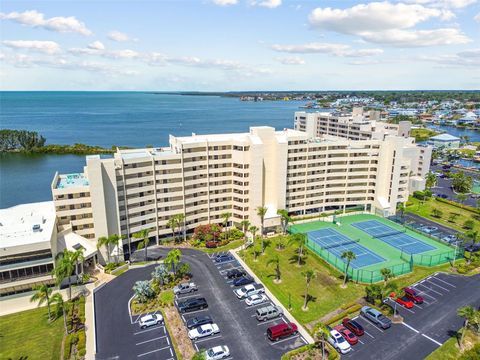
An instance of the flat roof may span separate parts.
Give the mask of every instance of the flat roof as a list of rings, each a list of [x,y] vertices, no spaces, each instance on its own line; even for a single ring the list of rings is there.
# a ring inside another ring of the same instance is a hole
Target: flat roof
[[[82,173],[74,173],[70,174],[62,174],[58,176],[58,180],[56,185],[56,189],[59,189],[75,187],[89,186],[89,182],[86,176]]]
[[[44,242],[50,242],[52,234],[54,230],[55,222],[55,209],[53,201],[42,202],[23,204],[4,209],[0,209],[0,247],[3,248],[33,244]]]
[[[459,138],[449,134],[445,133],[446,134],[442,134],[435,136],[431,137],[430,140],[439,141],[458,141],[461,139]]]

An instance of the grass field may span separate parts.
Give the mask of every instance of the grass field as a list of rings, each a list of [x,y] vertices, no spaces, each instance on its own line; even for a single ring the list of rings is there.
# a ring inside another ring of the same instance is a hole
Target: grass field
[[[21,312],[0,317],[0,359],[12,359],[45,360],[49,359],[56,360],[60,358],[61,345],[63,336],[63,327],[62,316],[51,323],[47,323],[47,307],[42,307],[35,309]]]
[[[473,220],[475,225],[475,230],[480,231],[480,221],[479,221],[472,217],[473,212],[450,205],[450,204],[430,199],[422,203],[420,200],[410,197],[409,202],[411,205],[406,208],[406,211],[424,217],[428,219],[459,231],[464,232],[465,230],[462,226],[466,220]],[[431,212],[434,208],[439,210],[443,213],[440,218],[434,217]],[[456,218],[453,221],[449,221],[449,218],[452,213],[458,214]]]
[[[389,268],[397,275],[404,274],[410,272],[409,256],[404,254],[398,249],[378,239],[372,237],[365,232],[351,225],[357,222],[369,220],[376,220],[398,230],[404,230],[402,226],[380,217],[366,214],[339,217],[340,226],[334,224],[330,222],[318,221],[295,225],[290,227],[290,232],[295,233],[306,233],[313,230],[328,228],[332,228],[352,239],[359,239],[359,244],[384,258],[385,261],[367,266],[365,266],[358,270],[351,269],[350,276],[354,279],[363,282],[374,282],[383,280],[379,271],[383,268]],[[417,265],[436,265],[449,262],[447,261],[453,257],[454,249],[420,234],[407,229],[405,233],[415,238],[436,248],[413,256],[413,262]],[[329,262],[340,270],[344,270],[344,262],[333,254],[316,246],[315,251],[321,253],[322,257],[326,258]]]
[[[425,360],[455,360],[459,358],[461,354],[460,350],[458,346],[457,338],[453,337],[448,340],[440,347],[429,355]],[[476,344],[480,343],[480,337],[473,334],[472,330],[468,330],[465,336],[464,343],[469,345]]]

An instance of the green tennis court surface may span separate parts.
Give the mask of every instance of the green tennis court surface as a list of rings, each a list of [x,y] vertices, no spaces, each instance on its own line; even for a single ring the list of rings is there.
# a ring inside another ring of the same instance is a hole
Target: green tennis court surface
[[[358,258],[351,262],[349,269],[349,277],[355,281],[371,283],[384,280],[379,270],[389,267],[396,276],[411,272],[414,265],[431,266],[445,263],[452,260],[455,254],[455,249],[413,231],[391,221],[374,215],[366,214],[337,217],[337,225],[331,222],[317,221],[290,226],[289,231],[293,233],[305,233],[307,238],[306,243],[308,248],[341,271],[345,270],[345,263],[341,256],[344,251],[353,251]]]

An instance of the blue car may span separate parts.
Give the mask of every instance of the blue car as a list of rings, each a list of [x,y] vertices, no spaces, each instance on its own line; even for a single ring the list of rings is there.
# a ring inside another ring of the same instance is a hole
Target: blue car
[[[217,255],[214,259],[215,262],[220,263],[232,260],[234,259],[232,255],[228,254],[219,254],[221,255]]]
[[[243,276],[239,278],[238,278],[233,281],[233,285],[236,286],[241,286],[249,284],[254,282],[254,280],[252,277],[248,276]]]

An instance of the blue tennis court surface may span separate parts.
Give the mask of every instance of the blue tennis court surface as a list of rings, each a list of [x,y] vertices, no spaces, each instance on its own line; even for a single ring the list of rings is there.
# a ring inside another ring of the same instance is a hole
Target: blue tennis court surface
[[[375,220],[370,220],[353,223],[351,225],[384,242],[408,254],[416,254],[438,249],[437,248],[423,242],[422,241],[394,228]]]
[[[343,252],[347,251],[351,251],[356,254],[356,259],[351,261],[350,266],[353,268],[360,268],[386,261],[385,259],[359,244],[354,240],[331,228],[323,229],[307,232],[308,239],[318,246],[328,251],[340,259]]]

